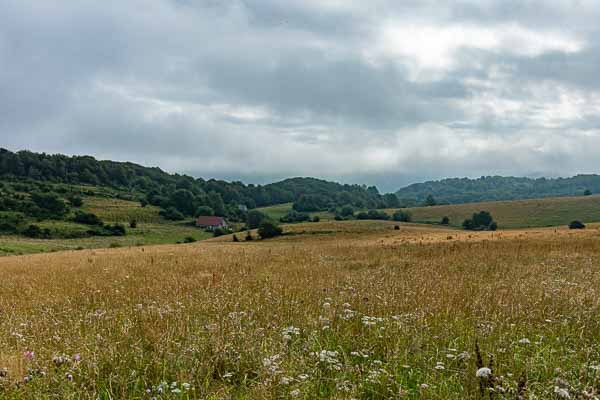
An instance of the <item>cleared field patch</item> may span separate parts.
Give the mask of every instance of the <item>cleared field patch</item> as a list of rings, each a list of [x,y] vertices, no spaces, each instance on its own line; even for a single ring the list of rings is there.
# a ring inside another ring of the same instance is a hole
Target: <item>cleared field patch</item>
[[[403,223],[397,231],[387,222],[355,221],[293,225],[295,234],[273,240],[233,243],[212,240],[194,244],[79,251],[0,258],[0,370],[7,369],[0,381],[0,398],[78,398],[245,399],[326,398],[387,399],[391,398],[464,399],[487,398],[491,388],[495,398],[556,398],[557,386],[574,399],[599,390],[600,363],[600,239],[595,228],[577,232],[559,229],[501,232],[479,232],[451,241],[442,236],[465,234],[456,230]],[[481,367],[491,367],[485,378],[476,376]]]
[[[555,226],[566,225],[573,220],[577,219],[586,223],[591,222],[600,222],[600,196],[595,195],[591,196],[567,197],[527,200],[488,202],[413,208],[407,209],[412,215],[414,222],[439,223],[444,216],[449,216],[450,224],[457,227],[461,225],[464,220],[471,217],[473,213],[485,210],[491,213],[501,229],[506,229]],[[387,210],[390,214],[394,210]]]
[[[160,208],[150,205],[142,207],[139,202],[130,201],[112,198],[100,197],[86,197],[82,209],[87,212],[90,212],[95,214],[105,221],[112,222],[129,223],[132,219],[138,222],[157,223],[161,221],[159,214]]]

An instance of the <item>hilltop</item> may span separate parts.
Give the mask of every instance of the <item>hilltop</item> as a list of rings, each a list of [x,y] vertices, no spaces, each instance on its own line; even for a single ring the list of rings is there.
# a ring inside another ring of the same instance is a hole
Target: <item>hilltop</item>
[[[536,179],[521,177],[484,176],[476,179],[462,178],[452,178],[413,184],[396,191],[397,196],[404,202],[413,202],[421,205],[429,195],[434,196],[438,203],[456,204],[488,201],[513,200],[582,195],[587,191],[594,193],[600,193],[600,175],[579,175],[569,178],[540,178]]]

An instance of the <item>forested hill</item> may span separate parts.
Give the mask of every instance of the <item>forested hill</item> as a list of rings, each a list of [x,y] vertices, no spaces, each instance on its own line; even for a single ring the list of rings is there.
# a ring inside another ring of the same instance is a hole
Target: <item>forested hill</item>
[[[398,205],[396,196],[380,195],[375,187],[342,184],[311,178],[294,178],[267,185],[246,185],[241,182],[228,182],[220,180],[195,178],[184,175],[166,173],[160,169],[147,167],[128,162],[101,161],[89,156],[80,156],[52,155],[27,151],[12,152],[5,149],[0,149],[0,178],[5,181],[26,181],[76,185],[104,186],[128,191],[133,199],[159,206],[165,211],[169,210],[173,216],[178,217],[175,211],[186,216],[194,216],[201,206],[205,212],[208,206],[215,215],[243,218],[239,214],[240,206],[245,205],[248,209],[290,202],[298,203],[300,209],[325,208],[349,204],[373,208]]]
[[[502,200],[510,200],[581,195],[595,193],[600,193],[600,175],[578,175],[570,178],[541,178],[535,179],[527,178],[492,176],[477,178],[479,179],[455,178],[413,184],[399,190],[396,194],[402,200],[413,200],[421,204],[430,194],[434,197],[437,203],[447,203],[454,204],[474,202]]]

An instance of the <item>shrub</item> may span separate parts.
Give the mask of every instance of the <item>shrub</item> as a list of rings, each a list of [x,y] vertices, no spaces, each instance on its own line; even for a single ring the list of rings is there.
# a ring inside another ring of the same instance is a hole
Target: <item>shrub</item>
[[[315,216],[312,218],[312,222],[320,222],[320,218],[319,216]]]
[[[252,236],[250,231],[247,231],[247,233],[245,239],[247,241],[252,241],[254,239],[253,236]]]
[[[394,230],[400,230],[400,229],[399,225],[395,225],[394,228]]]
[[[235,234],[233,236],[233,242],[239,242],[239,240]]]
[[[118,223],[113,225],[108,225],[108,224],[104,226],[104,230],[112,236],[125,236],[126,234],[126,230],[124,226]]]
[[[591,190],[587,189],[584,191],[584,196],[588,196],[592,194]]]
[[[214,237],[217,237],[222,236],[228,233],[228,231],[222,228],[217,228],[212,231]]]
[[[137,228],[137,221],[135,220],[131,220],[129,224],[129,227],[133,229]]]
[[[292,210],[282,217],[280,218],[280,222],[287,223],[304,222],[310,220],[310,216],[308,214]]]
[[[569,229],[585,229],[585,224],[578,220],[573,220],[569,225]]]
[[[197,241],[194,237],[190,236],[186,236],[188,237],[185,237],[183,242],[186,243],[193,243]]]
[[[274,237],[282,235],[283,231],[282,228],[273,222],[269,221],[263,221],[258,229],[258,233],[261,239],[265,239]]]
[[[441,220],[440,224],[443,225],[449,225],[449,223],[450,221],[448,216],[444,216]]]
[[[89,213],[78,211],[73,218],[73,221],[79,223],[87,225],[103,225],[103,223],[101,219],[96,215],[92,213]]]
[[[249,229],[253,229],[258,228],[261,224],[261,223],[267,219],[267,216],[261,212],[257,210],[252,210],[247,213],[247,224],[246,224]]]
[[[83,200],[80,196],[74,195],[70,197],[69,196],[68,200],[71,206],[74,207],[81,207],[83,204]]]
[[[340,211],[340,215],[343,217],[350,217],[354,215],[354,210],[351,206],[347,205],[343,207],[342,207]]]
[[[383,211],[374,210],[370,210],[367,212],[362,212],[357,215],[356,218],[362,220],[387,220],[390,218],[388,214]]]
[[[474,213],[471,219],[466,219],[463,223],[463,228],[467,230],[491,230],[493,231],[497,229],[497,223],[493,219],[490,213],[486,211],[481,211],[478,213]]]
[[[403,222],[410,222],[412,218],[411,214],[408,212],[401,210],[399,210],[394,213],[392,217],[394,221]]]

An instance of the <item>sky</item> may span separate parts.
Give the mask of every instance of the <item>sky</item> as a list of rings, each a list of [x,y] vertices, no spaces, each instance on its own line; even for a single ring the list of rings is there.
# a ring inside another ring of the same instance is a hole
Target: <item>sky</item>
[[[392,191],[412,182],[449,177],[478,177],[483,175],[560,176],[599,172],[600,122],[600,7],[595,0],[463,0],[459,1],[389,0],[0,0],[0,147],[52,153],[87,154],[103,159],[131,161],[193,176],[263,183],[294,176],[311,176],[351,183],[375,184],[383,191]]]

